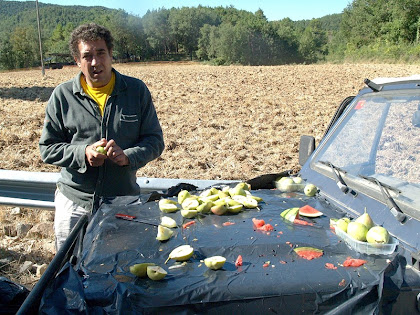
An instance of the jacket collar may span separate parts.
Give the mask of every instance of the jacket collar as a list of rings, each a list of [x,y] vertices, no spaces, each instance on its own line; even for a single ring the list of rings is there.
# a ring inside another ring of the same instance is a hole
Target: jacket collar
[[[127,89],[127,84],[123,76],[117,71],[113,68],[112,70],[115,74],[115,85],[113,91],[111,95],[116,95],[123,91]],[[86,95],[80,82],[81,76],[82,76],[82,72],[80,71],[74,79],[73,82],[73,94],[77,94],[78,93],[84,96],[86,96]]]

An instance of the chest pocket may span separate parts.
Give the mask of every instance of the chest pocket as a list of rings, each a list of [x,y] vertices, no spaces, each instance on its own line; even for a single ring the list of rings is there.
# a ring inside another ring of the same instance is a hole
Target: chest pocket
[[[137,115],[128,115],[122,114],[121,117],[121,122],[124,123],[134,123],[138,122],[138,118]]]
[[[140,122],[138,116],[135,114],[128,115],[126,114],[121,114],[120,123],[121,131],[121,135],[127,140],[134,143],[138,140],[140,129]]]

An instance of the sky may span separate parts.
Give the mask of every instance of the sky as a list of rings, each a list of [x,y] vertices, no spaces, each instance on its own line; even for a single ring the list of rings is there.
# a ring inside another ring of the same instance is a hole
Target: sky
[[[225,6],[232,6],[237,9],[244,10],[255,13],[258,9],[262,10],[269,21],[278,20],[285,18],[289,18],[294,21],[306,19],[309,20],[315,18],[319,18],[330,14],[341,13],[353,0],[266,0],[262,1],[254,0],[228,0],[222,1],[213,0],[209,1],[201,0],[196,1],[190,0],[170,1],[172,0],[149,0],[145,1],[141,0],[81,0],[38,0],[39,3],[44,3],[66,5],[101,6],[114,9],[122,9],[131,14],[141,17],[145,15],[148,10],[156,10],[162,8],[170,9],[173,7],[177,8],[186,7],[196,7],[199,5],[210,7]]]

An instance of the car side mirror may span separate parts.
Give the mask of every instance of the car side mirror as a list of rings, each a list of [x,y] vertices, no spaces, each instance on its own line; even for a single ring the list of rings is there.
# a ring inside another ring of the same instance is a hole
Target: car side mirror
[[[304,165],[312,153],[314,152],[315,148],[315,140],[314,136],[302,135],[300,139],[299,150],[299,163],[302,167]]]

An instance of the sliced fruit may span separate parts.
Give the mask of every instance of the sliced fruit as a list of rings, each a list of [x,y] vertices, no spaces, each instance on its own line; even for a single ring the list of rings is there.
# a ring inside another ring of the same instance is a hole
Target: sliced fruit
[[[323,215],[323,213],[312,207],[308,205],[305,205],[299,209],[299,215],[305,216],[308,217],[318,217],[322,215]]]
[[[161,221],[160,225],[161,225],[168,228],[173,228],[177,227],[177,224],[175,220],[167,216],[163,216],[161,219]]]
[[[157,266],[148,266],[147,269],[147,275],[151,280],[158,281],[163,279],[167,275],[167,271],[162,268],[163,267]]]
[[[236,195],[231,198],[243,204],[245,208],[249,208],[250,209],[258,207],[258,201],[250,197],[240,195]]]
[[[237,205],[229,206],[228,207],[227,209],[229,213],[233,213],[235,214],[241,212],[244,206],[241,204]]]
[[[181,204],[182,204],[183,201],[187,198],[191,196],[190,192],[186,190],[181,190],[178,194],[178,203]]]
[[[183,209],[190,210],[196,209],[199,205],[199,203],[198,199],[194,198],[188,198],[184,200],[181,205]]]
[[[281,217],[285,218],[284,219],[293,223],[296,218],[298,218],[299,212],[299,208],[295,207],[294,208],[290,208],[285,210],[281,213]]]
[[[252,195],[249,196],[249,197],[256,200],[258,202],[262,202],[263,200],[264,199],[258,196]]]
[[[254,225],[258,228],[263,227],[261,226],[265,225],[265,221],[262,219],[253,218],[252,221]]]
[[[214,214],[218,215],[222,215],[226,213],[227,211],[227,207],[225,203],[223,204],[216,205],[212,207],[211,208],[211,212]]]
[[[149,266],[153,266],[156,264],[152,263],[138,263],[140,264],[135,264],[129,267],[129,271],[134,275],[138,277],[146,277],[147,275],[147,267]]]
[[[356,259],[348,257],[343,263],[343,266],[346,267],[359,267],[363,265],[368,262],[366,260],[358,259]]]
[[[206,201],[202,203],[195,209],[200,213],[204,213],[202,214],[209,213],[211,208],[214,204],[212,201]]]
[[[159,209],[163,212],[166,213],[171,213],[176,211],[180,209],[177,204],[173,204],[167,203],[169,204],[165,204],[159,205]]]
[[[168,240],[172,236],[174,232],[169,228],[161,225],[158,226],[158,231],[156,239],[160,241],[164,241]]]
[[[181,245],[174,249],[173,249],[169,255],[168,259],[165,263],[170,259],[172,259],[178,261],[185,261],[191,258],[193,254],[194,250],[190,245]]]
[[[321,257],[323,254],[323,250],[317,248],[309,247],[298,247],[294,249],[294,250],[298,256],[299,256],[305,259],[310,260]]]
[[[225,263],[226,262],[226,258],[222,256],[213,256],[204,259],[204,264],[209,268],[215,270],[221,269]]]
[[[181,209],[181,215],[185,218],[190,218],[188,219],[196,217],[198,214],[198,210],[194,209]]]

